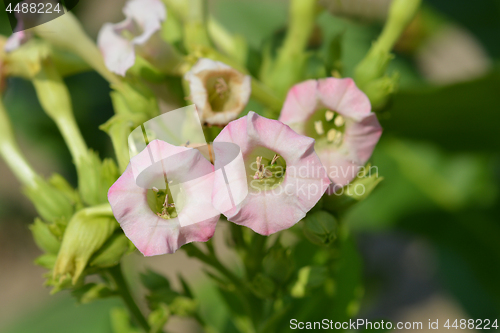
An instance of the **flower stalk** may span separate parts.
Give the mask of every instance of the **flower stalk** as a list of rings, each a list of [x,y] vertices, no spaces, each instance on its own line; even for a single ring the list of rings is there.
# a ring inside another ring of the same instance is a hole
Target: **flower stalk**
[[[60,75],[51,61],[48,59],[43,62],[43,65],[40,70],[33,78],[33,83],[39,100],[44,110],[54,121],[58,127],[64,139],[67,144],[77,168],[81,165],[82,159],[87,158],[88,150],[85,142],[81,134],[73,114],[69,92]]]
[[[4,160],[9,167],[22,184],[28,187],[36,187],[35,180],[39,177],[27,161],[21,152],[15,140],[8,116],[0,94],[0,154],[4,159]]]
[[[288,30],[282,46],[278,51],[277,57],[269,73],[267,66],[263,66],[262,73],[263,81],[272,88],[280,95],[284,96],[286,92],[292,85],[300,80],[306,59],[306,55],[304,51],[314,27],[317,11],[317,0],[292,0],[290,4],[289,21]]]
[[[369,84],[383,77],[386,71],[388,65],[393,56],[390,52],[401,35],[416,14],[420,6],[421,0],[394,0],[390,8],[389,15],[382,32],[378,38],[373,44],[365,58],[359,63],[355,71],[355,81],[365,93]]]
[[[112,267],[107,270],[112,279],[115,284],[117,291],[122,299],[127,308],[136,322],[145,332],[150,332],[150,325],[141,311],[133,298],[122,272],[121,265],[119,264]]]

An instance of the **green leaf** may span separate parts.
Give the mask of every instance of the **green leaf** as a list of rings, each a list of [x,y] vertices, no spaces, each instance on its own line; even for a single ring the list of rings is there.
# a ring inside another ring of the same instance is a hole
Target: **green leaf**
[[[148,289],[152,291],[155,291],[163,289],[170,289],[170,284],[167,278],[160,274],[155,272],[151,269],[147,269],[146,273],[141,273],[140,275],[140,279],[143,285]]]

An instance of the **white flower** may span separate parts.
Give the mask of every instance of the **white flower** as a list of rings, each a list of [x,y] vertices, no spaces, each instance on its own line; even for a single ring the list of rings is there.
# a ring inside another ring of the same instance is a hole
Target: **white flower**
[[[164,4],[159,0],[131,0],[126,3],[123,9],[126,19],[120,23],[114,24],[108,23],[104,24],[99,33],[98,38],[98,45],[104,58],[105,63],[109,70],[117,74],[124,76],[127,70],[135,64],[136,46],[144,46],[153,36],[157,32],[161,29],[161,22],[165,20],[167,13]]]
[[[223,63],[204,58],[199,60],[185,76],[190,88],[190,97],[193,102],[197,106],[201,121],[213,125],[224,125],[235,119],[244,109],[250,96],[251,90],[251,77],[243,74]]]

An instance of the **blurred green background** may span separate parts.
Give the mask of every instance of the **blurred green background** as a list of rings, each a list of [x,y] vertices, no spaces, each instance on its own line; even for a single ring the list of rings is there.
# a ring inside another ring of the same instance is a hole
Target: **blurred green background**
[[[418,20],[403,37],[396,50],[396,59],[390,66],[402,75],[399,91],[378,115],[385,132],[371,160],[385,180],[369,198],[352,209],[346,221],[354,232],[362,258],[365,293],[359,316],[363,318],[421,321],[432,319],[500,319],[500,67],[500,0],[455,1],[447,0],[426,0],[425,9],[431,19],[447,23],[437,31],[432,23],[424,35],[418,28]],[[28,227],[35,215],[34,209],[21,193],[19,185],[4,163],[0,161],[0,333],[63,332],[110,332],[109,309],[120,304],[116,299],[78,306],[65,291],[51,297],[43,285],[43,269],[31,263],[39,253],[32,239]],[[4,99],[22,148],[33,165],[44,175],[59,172],[75,183],[76,175],[69,152],[55,126],[41,109],[30,82],[10,78]],[[239,0],[209,1],[209,9],[229,30],[243,35],[256,53],[279,36],[286,23],[287,1]],[[108,84],[95,73],[84,73],[65,79],[72,95],[75,114],[88,146],[100,152],[101,157],[112,156],[110,139],[97,127],[113,115]],[[341,36],[342,60],[345,75],[349,77],[355,66],[363,57],[381,28],[381,23],[335,18],[324,11],[318,20],[318,31],[325,42],[312,50],[320,54],[327,54],[328,42]],[[172,277],[179,270],[198,286],[198,296],[214,306],[205,310],[214,323],[229,315],[208,282],[199,277],[200,267],[180,253],[173,255],[145,259],[136,254],[127,258],[126,269],[132,273],[148,265]],[[82,0],[74,12],[94,39],[104,22],[119,22],[123,0],[106,1]],[[168,325],[172,332],[197,331],[194,323],[178,320]],[[7,36],[11,33],[5,13],[0,11],[0,33]],[[248,109],[258,108],[257,104],[250,103]],[[315,62],[310,62],[312,76]]]

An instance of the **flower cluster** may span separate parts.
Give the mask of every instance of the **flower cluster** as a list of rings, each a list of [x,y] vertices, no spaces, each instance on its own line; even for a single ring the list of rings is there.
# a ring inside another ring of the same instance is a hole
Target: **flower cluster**
[[[124,20],[119,23],[105,23],[94,43],[71,12],[25,31],[28,22],[18,16],[18,31],[7,39],[0,36],[0,92],[5,89],[8,77],[17,76],[31,81],[44,112],[55,122],[71,154],[79,180],[75,189],[60,175],[45,179],[34,170],[19,150],[0,94],[0,153],[21,183],[40,215],[31,227],[35,241],[45,253],[36,262],[48,269],[47,282],[54,290],[72,289],[82,302],[120,294],[137,322],[145,332],[159,332],[170,315],[188,315],[200,321],[193,295],[182,279],[183,293],[171,290],[167,279],[152,273],[145,274],[143,283],[149,291],[151,315],[146,319],[132,299],[118,265],[124,255],[138,249],[145,257],[176,252],[180,247],[218,272],[211,275],[232,305],[237,303],[235,327],[244,331],[283,331],[276,328],[287,309],[299,314],[301,302],[295,302],[317,286],[329,302],[342,287],[334,282],[339,254],[350,252],[351,241],[341,221],[345,209],[365,198],[382,179],[365,173],[382,131],[375,112],[384,107],[396,85],[397,75],[387,76],[393,46],[415,14],[421,0],[392,0],[383,32],[362,61],[352,70],[353,78],[346,78],[337,43],[317,31],[318,3],[328,7],[337,15],[340,9],[325,0],[290,0],[289,24],[280,44],[273,37],[259,51],[241,36],[226,29],[213,17],[208,15],[203,0],[128,0],[123,8]],[[114,115],[100,127],[110,136],[117,163],[112,158],[101,159],[97,153],[89,149],[73,114],[71,95],[63,77],[94,69],[109,83]],[[235,249],[244,268],[236,274],[218,259],[211,240],[220,221],[229,220],[228,244]],[[291,252],[295,245],[315,259],[295,269]],[[191,112],[185,118],[181,112],[172,112],[160,126],[151,125],[161,112],[188,105]],[[102,278],[100,283],[85,283],[85,276],[95,274]],[[318,42],[328,46],[332,58],[319,53]],[[284,237],[264,237],[289,229]],[[350,304],[355,304],[358,292],[353,290]],[[205,242],[204,251],[190,242]],[[300,222],[303,234],[292,228]]]

